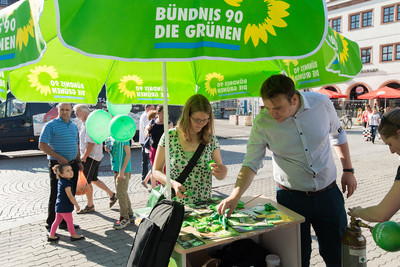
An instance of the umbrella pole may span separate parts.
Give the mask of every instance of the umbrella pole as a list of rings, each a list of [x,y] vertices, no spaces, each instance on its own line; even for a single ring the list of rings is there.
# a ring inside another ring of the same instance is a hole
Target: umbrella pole
[[[165,152],[165,156],[166,178],[166,191],[165,189],[166,197],[167,199],[171,200],[171,191],[170,172],[170,163],[169,150],[170,152],[169,143],[169,137],[168,130],[169,132],[168,124],[169,126],[168,119],[168,95],[167,82],[166,63],[164,60],[162,63],[163,89],[163,108],[164,120]]]

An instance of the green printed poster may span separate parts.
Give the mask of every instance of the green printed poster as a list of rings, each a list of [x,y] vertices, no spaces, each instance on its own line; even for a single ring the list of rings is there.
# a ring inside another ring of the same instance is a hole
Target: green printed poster
[[[43,0],[34,1],[22,0],[0,11],[0,70],[10,70],[39,61],[45,49],[45,42],[41,34],[38,21],[43,9]]]
[[[111,58],[143,61],[182,60],[206,58],[248,61],[257,58],[261,60],[276,58],[301,57],[319,48],[326,34],[325,0],[201,0],[169,1],[163,0],[113,0],[111,6],[108,0],[85,1],[75,0],[56,0],[56,11],[59,18],[59,32],[65,45],[80,52],[94,56],[100,55]],[[301,40],[301,45],[297,41],[294,46],[293,40]],[[135,49],[126,49],[128,46]]]

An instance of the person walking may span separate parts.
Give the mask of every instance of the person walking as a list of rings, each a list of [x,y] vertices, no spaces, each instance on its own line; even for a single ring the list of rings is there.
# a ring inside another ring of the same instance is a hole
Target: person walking
[[[47,156],[49,163],[50,193],[48,207],[48,215],[46,221],[46,228],[48,232],[55,219],[55,205],[57,197],[57,189],[58,181],[53,171],[52,167],[58,164],[70,164],[73,170],[74,175],[71,180],[73,185],[72,192],[76,192],[76,188],[79,170],[83,170],[83,166],[80,159],[78,128],[71,120],[72,106],[70,103],[59,103],[57,107],[58,113],[58,117],[45,124],[39,138],[39,149],[43,151]],[[60,229],[67,229],[66,221],[62,221],[59,226]],[[78,224],[73,226],[78,229]]]
[[[223,180],[227,174],[227,168],[222,162],[218,140],[214,134],[214,122],[212,108],[210,103],[207,98],[197,93],[189,98],[184,107],[176,128],[169,130],[170,160],[171,158],[170,167],[171,187],[174,191],[176,195],[174,199],[182,203],[194,203],[209,199],[211,197],[212,183],[212,176],[219,180]],[[165,134],[163,134],[158,145],[153,168],[153,175],[161,184],[166,184],[166,176],[164,171],[165,161]],[[194,155],[200,144],[204,145],[203,150],[196,162],[196,164],[183,182],[177,181],[180,175]],[[209,164],[211,168],[208,168],[208,161],[212,160],[216,161]]]
[[[392,187],[383,198],[379,204],[364,208],[359,206],[350,208],[349,209],[348,215],[357,217],[370,222],[382,222],[390,220],[400,209],[400,167],[398,167]],[[389,111],[383,115],[379,126],[378,130],[384,143],[389,146],[390,152],[400,155],[400,109],[396,108]]]
[[[366,103],[365,108],[362,114],[363,128],[363,137],[365,141],[370,141],[371,139],[371,130],[368,126],[368,117],[372,112],[371,106],[368,103],[367,105]]]
[[[141,115],[139,123],[139,142],[142,148],[141,150],[142,162],[142,182],[144,181],[149,171],[149,153],[146,153],[146,150],[144,146],[145,138],[146,138],[145,133],[145,129],[149,122],[148,117],[148,112],[154,110],[154,105],[148,105],[150,104],[146,105],[145,106],[145,110]]]
[[[347,225],[347,218],[344,206],[344,199],[336,182],[337,173],[330,143],[334,146],[343,168],[341,183],[343,193],[347,191],[348,198],[356,191],[357,183],[352,166],[346,133],[342,128],[334,108],[328,97],[318,93],[311,92],[301,93],[295,90],[294,82],[286,75],[272,75],[262,85],[260,93],[265,107],[255,119],[248,142],[246,154],[234,188],[230,196],[221,202],[217,209],[220,215],[229,209],[228,216],[234,211],[241,197],[253,180],[257,172],[263,165],[266,149],[272,150],[274,180],[277,186],[277,202],[305,217],[305,222],[301,224],[301,243],[302,267],[309,266],[311,253],[311,235],[310,226],[314,229],[318,239],[320,253],[327,266],[341,266],[341,237]]]
[[[150,169],[144,180],[140,183],[147,189],[148,189],[147,183],[148,185],[149,179],[151,182],[151,188],[157,187],[156,186],[156,182],[154,178],[153,180],[152,169]],[[157,115],[156,111],[152,110],[148,112],[148,116],[147,117],[149,122],[148,125],[149,127],[154,124],[157,117]],[[145,130],[144,136],[145,134],[145,140],[148,140],[148,147],[144,147],[146,151],[145,151],[147,155],[149,155],[151,139],[151,137],[147,130]],[[150,129],[147,127],[146,127],[146,129]],[[152,168],[152,163],[151,166]],[[146,142],[145,145],[146,146]]]
[[[152,141],[151,143],[149,156],[152,167],[154,163],[154,160],[158,146],[159,141],[164,132],[164,118],[163,105],[158,105],[156,109],[157,114],[157,118],[153,124],[148,124],[146,127],[146,131],[151,137]],[[170,130],[173,126],[172,122],[169,122],[169,128]]]
[[[83,122],[79,135],[79,143],[81,159],[84,168],[83,171],[86,178],[89,186],[89,190],[86,194],[87,200],[87,204],[84,209],[80,210],[77,214],[82,214],[91,212],[95,211],[93,200],[93,188],[92,183],[107,193],[109,197],[109,209],[116,203],[117,199],[116,195],[113,191],[109,189],[105,183],[98,179],[98,173],[100,164],[103,157],[103,148],[102,144],[96,144],[93,140],[88,134],[86,128],[86,121],[90,113],[90,110],[87,105],[82,104],[74,105],[73,109],[76,117]]]
[[[55,209],[56,209],[56,217],[51,227],[50,233],[48,237],[48,242],[54,242],[59,240],[59,236],[56,236],[56,231],[58,227],[62,220],[65,220],[67,224],[68,230],[71,236],[71,241],[76,241],[84,239],[85,237],[76,234],[73,222],[72,212],[75,207],[78,212],[80,209],[79,205],[76,200],[74,196],[72,179],[74,175],[72,167],[68,164],[64,165],[56,165],[52,168],[58,180],[58,191]]]
[[[377,114],[377,109],[375,106],[372,110],[372,114],[371,112],[368,116],[368,122],[367,127],[370,127],[371,131],[371,140],[374,145],[376,134],[377,136],[377,130],[379,123],[380,117],[378,113]]]
[[[134,222],[134,218],[130,199],[128,193],[129,182],[131,177],[131,158],[130,141],[121,142],[114,140],[111,136],[107,141],[111,147],[105,146],[105,150],[110,154],[111,166],[114,173],[114,177],[115,187],[117,192],[117,196],[120,208],[120,217],[118,221],[114,223],[113,229],[122,229],[130,225],[131,222]]]

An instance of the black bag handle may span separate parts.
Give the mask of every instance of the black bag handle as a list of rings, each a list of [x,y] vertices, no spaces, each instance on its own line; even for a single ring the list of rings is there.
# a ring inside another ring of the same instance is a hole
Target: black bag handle
[[[197,163],[197,161],[202,153],[205,147],[205,144],[201,143],[200,143],[191,159],[189,161],[187,165],[176,180],[178,182],[182,184],[183,184],[190,173]]]

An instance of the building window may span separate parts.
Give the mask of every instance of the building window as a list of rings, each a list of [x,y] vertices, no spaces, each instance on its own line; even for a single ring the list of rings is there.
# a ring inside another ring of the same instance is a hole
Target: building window
[[[396,44],[392,44],[388,45],[388,44],[381,46],[382,50],[381,51],[381,61],[384,62],[398,60],[400,60],[400,43],[394,43]]]
[[[332,26],[331,26],[333,30],[335,30],[337,32],[341,32],[341,18],[337,18],[339,19],[332,19]]]
[[[362,13],[362,27],[365,27],[372,26],[372,11],[370,11]]]
[[[355,14],[357,15],[351,15],[350,20],[350,29],[356,29],[360,27],[360,14]]]
[[[363,64],[370,63],[371,63],[371,48],[362,48],[361,51],[361,60]]]
[[[349,30],[360,29],[358,28],[364,27],[368,27],[372,26],[372,19],[373,11],[371,10],[367,10],[369,11],[364,11],[360,13],[352,14],[349,15]]]
[[[388,46],[382,46],[382,61],[392,61],[393,47],[392,45]]]
[[[8,5],[8,0],[1,0],[0,4],[4,5]]]
[[[383,8],[383,23],[392,22],[394,21],[394,6],[389,6],[391,7],[387,7]]]
[[[400,4],[398,5],[397,6],[397,20],[400,20]]]

